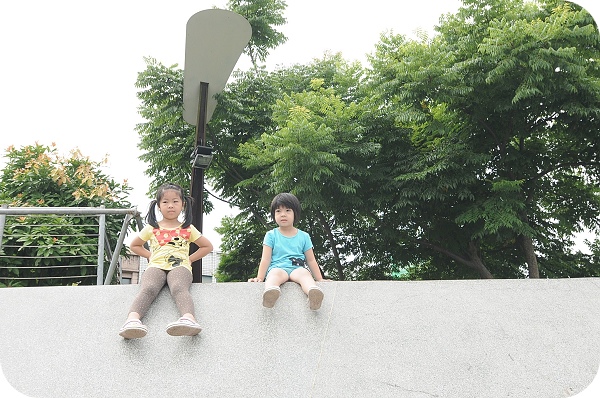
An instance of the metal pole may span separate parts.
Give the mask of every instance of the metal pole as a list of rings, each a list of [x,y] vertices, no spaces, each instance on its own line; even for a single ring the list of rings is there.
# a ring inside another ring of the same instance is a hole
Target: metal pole
[[[203,214],[204,170],[200,168],[192,168],[191,191],[191,195],[194,200],[193,219],[193,225],[201,232],[203,232]],[[207,117],[208,83],[201,81],[200,88],[196,128],[196,146],[205,146],[205,137]],[[192,263],[193,283],[202,283],[202,258]],[[190,249],[192,253],[199,248],[193,243]]]
[[[112,280],[120,253],[127,231],[129,223],[133,216],[129,214],[127,214],[122,225],[121,231],[114,251],[112,255],[111,262],[110,266],[104,281],[104,285],[110,285]]]
[[[99,231],[98,250],[98,254],[97,277],[97,285],[103,285],[103,278],[104,256],[104,241],[106,222],[106,215],[102,213],[99,217]]]
[[[6,219],[6,215],[4,214],[0,214],[0,251],[2,247],[2,245],[3,233],[5,225]],[[7,209],[8,207],[8,205],[4,204],[0,206],[3,209]]]

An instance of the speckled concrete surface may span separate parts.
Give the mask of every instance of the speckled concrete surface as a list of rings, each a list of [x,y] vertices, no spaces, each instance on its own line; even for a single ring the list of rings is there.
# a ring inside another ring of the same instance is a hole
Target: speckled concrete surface
[[[164,331],[167,324],[179,317],[168,291],[164,288],[144,320],[150,331],[144,339],[124,340],[117,334],[139,286],[103,286],[0,289],[0,367],[11,386],[29,397],[258,397],[321,397],[496,398],[500,397],[547,398],[574,396],[586,388],[597,374],[600,363],[600,278],[547,280],[492,280],[395,282],[320,282],[326,295],[321,310],[311,311],[298,284],[283,284],[281,297],[272,310],[261,307],[262,283],[193,284],[192,289],[202,333],[195,337],[171,337]]]

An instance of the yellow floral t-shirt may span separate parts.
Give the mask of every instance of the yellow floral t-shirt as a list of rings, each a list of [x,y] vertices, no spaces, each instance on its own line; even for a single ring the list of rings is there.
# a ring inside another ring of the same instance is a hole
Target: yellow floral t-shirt
[[[155,267],[166,270],[170,270],[178,266],[185,266],[191,273],[192,269],[189,260],[189,243],[195,241],[203,235],[192,225],[186,228],[176,227],[178,228],[155,228],[148,224],[140,233],[139,236],[142,240],[149,243],[151,255],[148,266]]]

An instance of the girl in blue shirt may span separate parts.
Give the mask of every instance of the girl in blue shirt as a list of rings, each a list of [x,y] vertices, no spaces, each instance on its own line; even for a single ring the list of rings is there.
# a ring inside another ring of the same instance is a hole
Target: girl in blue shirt
[[[309,234],[296,228],[294,224],[299,220],[301,207],[298,199],[292,193],[281,193],[274,197],[270,207],[271,215],[278,227],[266,233],[263,243],[263,249],[257,277],[249,279],[248,282],[265,282],[265,290],[263,294],[263,306],[270,308],[274,306],[281,293],[280,285],[289,280],[299,284],[308,297],[309,305],[311,310],[320,309],[324,295],[321,289],[316,285],[315,281],[324,281],[321,271],[314,256],[313,247]]]

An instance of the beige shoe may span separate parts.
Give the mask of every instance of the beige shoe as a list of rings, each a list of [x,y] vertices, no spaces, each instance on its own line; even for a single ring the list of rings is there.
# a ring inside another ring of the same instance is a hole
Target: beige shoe
[[[309,288],[308,295],[309,306],[311,310],[318,310],[321,306],[324,296],[324,294],[322,290],[317,286],[312,286],[314,287]]]
[[[199,324],[188,318],[182,317],[180,319],[167,325],[167,333],[172,336],[193,336],[199,334],[202,330]]]
[[[275,304],[279,297],[281,292],[280,287],[276,286],[271,286],[273,287],[266,288],[263,294],[263,306],[267,308],[272,308]]]
[[[146,335],[148,330],[146,326],[142,324],[141,320],[135,319],[127,320],[120,330],[119,335],[126,339],[130,339],[141,338]]]

